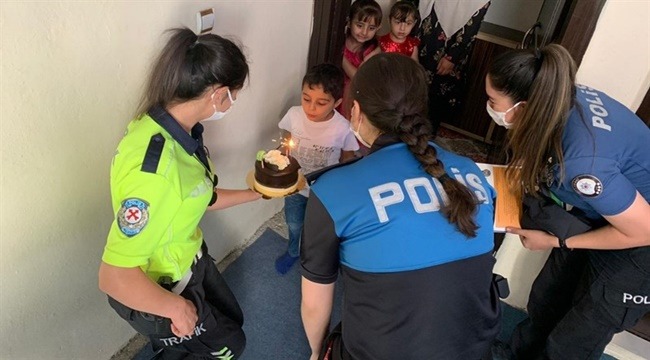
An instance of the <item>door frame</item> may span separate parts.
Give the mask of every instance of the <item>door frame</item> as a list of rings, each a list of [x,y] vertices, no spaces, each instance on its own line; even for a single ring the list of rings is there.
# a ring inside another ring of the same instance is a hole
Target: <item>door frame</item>
[[[343,53],[343,46],[345,39],[345,28],[351,0],[315,0],[313,18],[314,21],[308,56],[308,67],[322,63],[330,63],[341,66]]]
[[[559,26],[554,41],[565,47],[572,56],[578,67],[579,67],[594,33],[598,19],[607,0],[574,0],[566,1],[564,15],[558,21]]]
[[[342,57],[342,51],[345,38],[344,31],[351,0],[314,0],[314,11],[313,15],[314,23],[310,43],[308,61],[308,67],[323,62],[340,64]],[[566,48],[579,66],[593,35],[599,17],[606,0],[570,0],[565,3],[563,14],[558,21],[558,25],[553,42],[558,43]]]

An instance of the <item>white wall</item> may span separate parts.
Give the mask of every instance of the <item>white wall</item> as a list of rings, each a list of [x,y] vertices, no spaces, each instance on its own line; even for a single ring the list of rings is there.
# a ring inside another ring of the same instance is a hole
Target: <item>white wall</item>
[[[376,0],[382,9],[382,24],[380,29],[378,30],[377,35],[383,35],[390,32],[389,18],[390,10],[393,4],[395,4],[397,0]]]
[[[635,111],[641,103],[650,85],[650,22],[650,1],[644,0],[608,0],[605,4],[594,33],[577,75],[578,81],[587,85],[605,92],[609,95]]]
[[[492,0],[489,8],[483,21],[525,32],[536,22],[541,8],[545,0]]]
[[[244,44],[251,68],[250,85],[241,92],[236,106],[223,121],[208,124],[205,136],[223,186],[244,188],[246,172],[252,167],[256,150],[272,146],[271,138],[277,137],[277,122],[288,107],[299,102],[300,82],[306,68],[313,2],[309,0],[293,1],[50,1],[4,1],[0,3],[1,64],[0,83],[1,125],[0,308],[0,359],[107,359],[135,333],[114,314],[97,288],[97,272],[106,236],[113,216],[109,196],[109,168],[112,155],[136,104],[151,59],[163,43],[162,31],[182,24],[193,26],[196,11],[214,6],[217,19],[215,33],[233,36]],[[202,224],[212,255],[219,260],[235,248],[283,205],[280,200],[264,201],[206,215]]]

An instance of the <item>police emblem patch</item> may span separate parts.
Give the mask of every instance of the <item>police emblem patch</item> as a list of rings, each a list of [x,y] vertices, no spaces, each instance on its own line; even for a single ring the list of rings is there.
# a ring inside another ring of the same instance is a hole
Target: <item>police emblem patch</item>
[[[141,232],[148,222],[148,203],[138,198],[130,198],[123,201],[122,205],[117,214],[117,220],[119,228],[126,236],[131,237]]]
[[[572,181],[572,186],[575,191],[585,196],[590,197],[594,197],[600,195],[603,189],[603,184],[596,176],[583,174],[575,177]]]

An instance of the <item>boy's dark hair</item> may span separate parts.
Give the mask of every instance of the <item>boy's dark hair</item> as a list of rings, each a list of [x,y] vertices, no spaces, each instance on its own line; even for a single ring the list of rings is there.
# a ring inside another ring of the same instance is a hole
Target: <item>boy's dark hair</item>
[[[416,23],[421,20],[418,8],[415,5],[412,1],[404,0],[403,1],[399,1],[394,4],[391,8],[389,18],[394,18],[399,21],[402,22],[406,21],[407,17],[412,14]]]
[[[322,86],[324,92],[331,95],[335,101],[343,97],[344,77],[343,71],[338,67],[332,64],[326,63],[322,63],[311,67],[307,72],[303,79],[302,83],[303,87],[306,84],[311,87],[317,85]]]

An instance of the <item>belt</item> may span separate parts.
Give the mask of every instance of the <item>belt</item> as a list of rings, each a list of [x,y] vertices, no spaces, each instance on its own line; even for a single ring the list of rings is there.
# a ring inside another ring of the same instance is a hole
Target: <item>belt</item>
[[[171,291],[178,295],[182,293],[186,287],[190,280],[193,274],[192,268],[203,256],[203,245],[202,245],[193,259],[193,263],[188,270],[180,280],[172,287]]]

